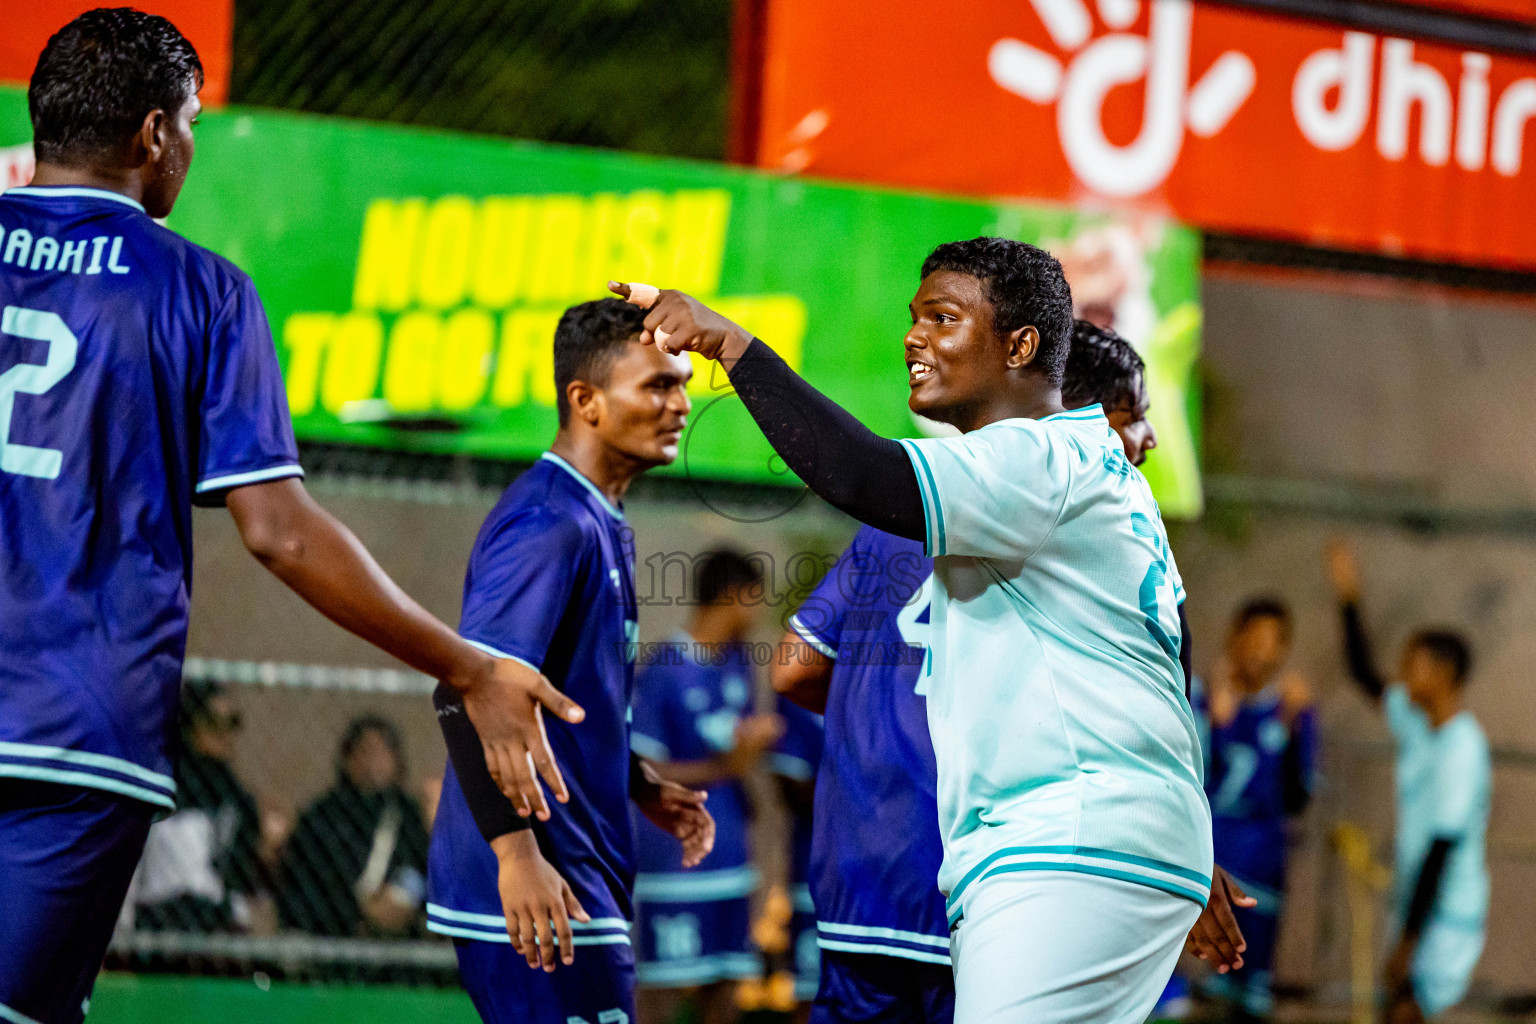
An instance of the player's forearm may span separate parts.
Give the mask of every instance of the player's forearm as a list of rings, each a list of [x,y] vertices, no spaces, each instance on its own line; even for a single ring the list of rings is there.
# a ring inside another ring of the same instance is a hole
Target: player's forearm
[[[1377,671],[1369,641],[1364,629],[1358,605],[1354,600],[1341,601],[1341,614],[1344,637],[1346,661],[1352,678],[1373,698],[1380,698],[1385,691],[1385,681]]]
[[[766,343],[754,338],[745,349],[722,359],[734,387],[766,438],[785,463],[816,493],[857,520],[898,536],[921,541],[925,535],[925,519],[916,473],[903,447],[896,441],[880,437],[801,378]]]
[[[781,649],[786,652],[771,669],[770,682],[776,692],[798,705],[818,714],[824,714],[828,700],[833,662],[791,631],[781,642]]]
[[[1456,842],[1455,837],[1439,836],[1432,843],[1422,863],[1404,925],[1403,941],[1413,943],[1417,941],[1435,906],[1450,853]]]
[[[740,751],[732,751],[712,758],[689,761],[669,761],[656,765],[657,771],[669,780],[690,788],[703,789],[739,778],[749,770],[756,759],[743,756]]]
[[[329,619],[408,664],[461,690],[489,671],[490,658],[461,639],[456,633],[416,603],[388,576],[353,534],[312,500],[295,479],[231,491],[227,501],[247,548],[271,572]]]
[[[488,842],[510,833],[531,828],[532,819],[518,814],[511,801],[502,792],[490,774],[481,739],[465,710],[462,697],[445,684],[439,684],[432,697],[441,732],[463,796],[479,831]]]

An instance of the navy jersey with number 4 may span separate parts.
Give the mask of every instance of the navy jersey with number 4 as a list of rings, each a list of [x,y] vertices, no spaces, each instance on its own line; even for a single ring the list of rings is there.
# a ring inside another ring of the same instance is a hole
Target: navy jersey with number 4
[[[276,354],[262,306],[250,279],[231,263],[156,224],[138,203],[115,193],[85,188],[17,188],[0,195],[0,652],[0,775],[91,787],[171,808],[175,790],[166,746],[175,726],[187,627],[192,558],[191,503],[218,504],[230,487],[301,474]]]
[[[826,739],[815,791],[811,878],[821,948],[844,952],[883,954],[932,963],[949,963],[949,925],[937,877],[943,854],[936,801],[936,766],[920,679],[927,652],[933,560],[924,557],[922,544],[865,527],[789,623],[802,638],[834,661],[825,718]]]
[[[629,723],[636,635],[633,537],[620,512],[591,482],[554,453],[547,453],[507,489],[479,532],[467,569],[460,632],[466,640],[496,656],[517,659],[540,671],[585,710],[586,718],[576,726],[546,715],[549,742],[571,795],[567,805],[550,800],[551,820],[534,825],[543,855],[570,885],[592,922],[572,922],[576,945],[626,944],[635,868],[629,806]],[[493,942],[509,942],[497,884],[497,861],[476,825],[450,762],[446,773],[429,855],[429,929],[443,934]]]

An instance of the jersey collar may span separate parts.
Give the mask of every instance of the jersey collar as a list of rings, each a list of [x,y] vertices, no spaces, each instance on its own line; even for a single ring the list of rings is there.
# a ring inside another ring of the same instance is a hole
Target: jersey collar
[[[610,501],[592,481],[561,457],[552,452],[546,451],[541,455],[541,459],[550,461],[564,470],[568,473],[597,499],[606,511],[616,520],[624,521],[623,512]]]
[[[1067,421],[1089,421],[1103,419],[1107,419],[1100,403],[1090,405],[1054,414],[1041,418],[1038,422]]]
[[[107,190],[77,186],[20,186],[6,190],[4,195],[17,195],[41,198],[87,198],[104,199],[127,205],[142,213],[146,212],[142,204],[124,195]]]

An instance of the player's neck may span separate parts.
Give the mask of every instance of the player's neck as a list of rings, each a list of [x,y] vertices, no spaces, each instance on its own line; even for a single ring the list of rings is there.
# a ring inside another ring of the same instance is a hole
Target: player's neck
[[[137,202],[142,202],[144,190],[141,178],[137,170],[94,168],[38,162],[31,184],[38,187],[83,187],[118,193]]]
[[[742,638],[736,634],[733,618],[728,609],[721,606],[705,606],[700,608],[694,616],[687,630],[691,639],[700,644],[719,645],[739,642]]]
[[[616,506],[621,504],[632,480],[651,466],[615,450],[590,433],[561,428],[549,450],[564,460],[598,488],[603,495]]]
[[[1018,418],[1039,419],[1064,411],[1060,389],[1033,377],[1020,379],[1017,384],[998,395],[956,412],[948,421],[963,432],[969,432],[999,421]]]
[[[1462,702],[1460,693],[1452,692],[1436,696],[1427,701],[1423,709],[1433,728],[1439,729],[1456,716],[1462,709]]]

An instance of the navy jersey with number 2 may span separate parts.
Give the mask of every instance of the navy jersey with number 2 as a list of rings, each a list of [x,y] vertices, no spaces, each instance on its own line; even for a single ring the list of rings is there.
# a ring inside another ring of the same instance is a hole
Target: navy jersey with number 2
[[[192,556],[192,501],[217,504],[230,487],[301,474],[279,368],[265,315],[251,280],[230,262],[157,225],[135,201],[114,193],[83,188],[17,188],[0,195],[0,652],[0,775],[104,790],[170,809],[175,800],[167,743],[174,729],[187,628]]]

